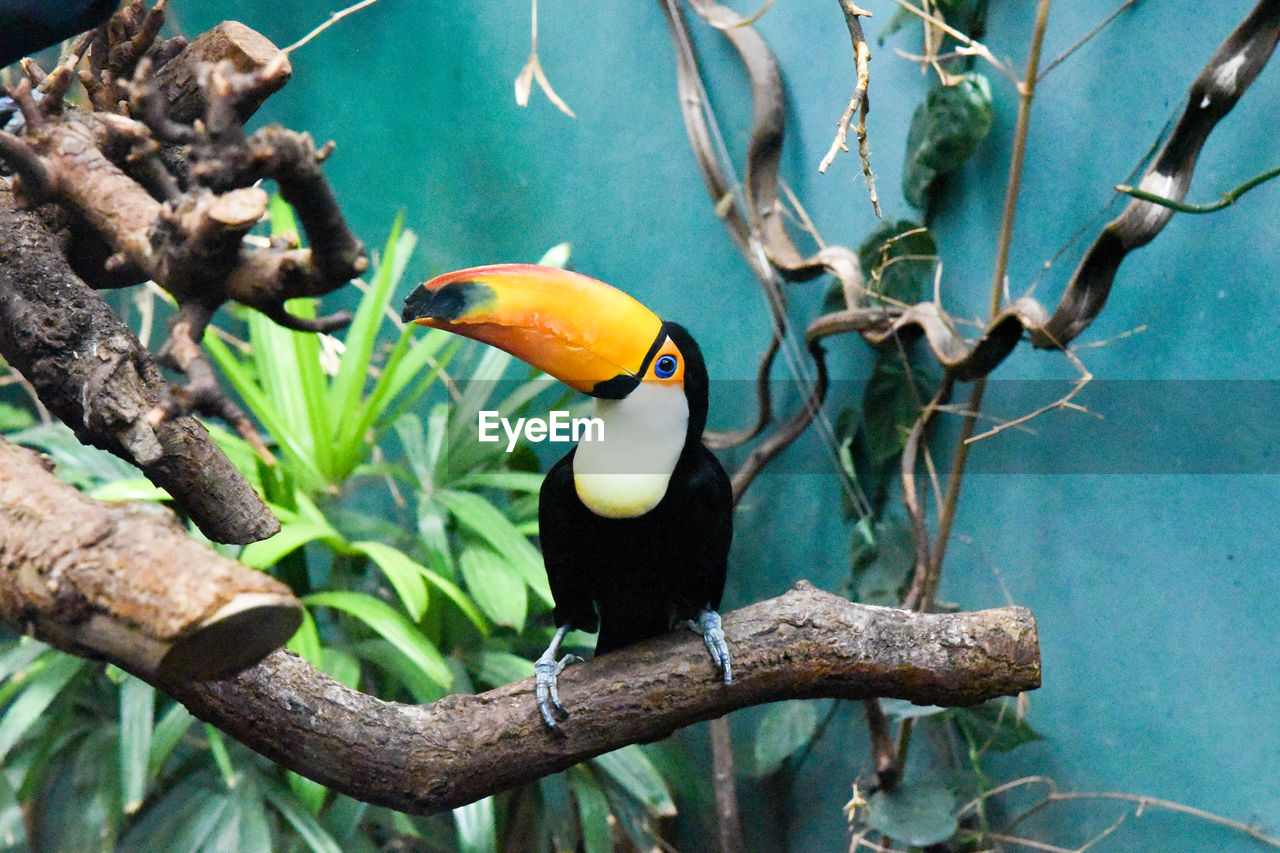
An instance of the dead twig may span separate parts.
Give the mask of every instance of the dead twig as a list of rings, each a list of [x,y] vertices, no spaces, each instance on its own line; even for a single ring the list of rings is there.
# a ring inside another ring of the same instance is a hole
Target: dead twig
[[[870,165],[866,121],[869,105],[868,97],[870,50],[860,23],[860,17],[870,17],[871,13],[861,9],[850,0],[840,0],[853,45],[856,71],[856,85],[848,105],[837,124],[837,133],[829,150],[820,163],[818,171],[823,174],[834,160],[839,151],[848,151],[847,134],[854,115],[859,115],[855,130],[863,173],[875,215],[881,218],[881,212],[875,187],[875,178]]]

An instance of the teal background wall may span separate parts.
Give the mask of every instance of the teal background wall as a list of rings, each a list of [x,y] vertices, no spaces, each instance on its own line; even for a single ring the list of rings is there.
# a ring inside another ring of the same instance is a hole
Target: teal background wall
[[[1279,188],[1269,184],[1213,217],[1176,216],[1156,242],[1125,261],[1108,308],[1081,341],[1083,361],[1105,385],[1078,398],[1107,420],[1064,411],[1044,417],[1033,436],[1008,433],[980,445],[965,490],[941,594],[969,609],[1015,601],[1036,611],[1043,645],[1044,686],[1030,697],[1031,723],[1046,738],[991,764],[998,781],[1043,773],[1065,789],[1148,794],[1280,831],[1280,585],[1276,581],[1279,448],[1265,401],[1280,355],[1274,310]],[[480,262],[535,259],[554,242],[572,241],[576,268],[617,285],[695,332],[718,382],[711,427],[740,427],[751,415],[729,382],[751,378],[767,329],[761,297],[708,203],[678,116],[671,48],[657,4],[542,0],[539,43],[543,67],[578,119],[561,115],[536,91],[527,110],[515,106],[511,84],[529,52],[527,2],[423,3],[381,0],[294,54],[294,80],[262,114],[339,144],[326,168],[351,222],[370,246],[379,246],[397,209],[421,238],[412,278]],[[1126,179],[1181,104],[1187,85],[1251,1],[1146,0],[1128,11],[1043,80],[1036,100],[1009,284],[1052,305],[1087,243],[1116,209],[1111,186]],[[828,241],[856,245],[874,225],[854,156],[843,155],[825,176],[815,172],[853,85],[848,37],[836,2],[778,1],[758,23],[787,76],[791,124],[783,171]],[[727,608],[780,593],[801,577],[833,589],[847,576],[849,531],[839,515],[839,486],[821,443],[810,433],[756,482],[739,511]],[[954,179],[932,225],[944,263],[942,299],[961,317],[985,311],[1016,105],[1010,82],[991,71],[996,126],[975,157]],[[755,850],[842,850],[842,806],[867,755],[860,707],[847,707],[790,788],[743,779]],[[869,135],[886,217],[914,216],[898,190],[906,129],[931,80],[893,50],[917,50],[917,37],[904,32],[880,47],[873,41],[895,8],[888,0],[865,0],[874,52]],[[1280,72],[1269,67],[1212,137],[1200,160],[1190,198],[1203,201],[1276,164]],[[176,11],[188,34],[232,16],[286,45],[318,23],[331,7],[293,0],[269,3],[187,0]],[[1199,821],[1150,813],[1131,819],[1093,850],[1252,850],[1257,844]],[[730,149],[741,156],[748,113],[744,75],[719,34],[695,25]],[[1038,817],[1040,837],[1070,846],[1113,823],[1122,806],[1092,803],[1048,809]],[[992,1],[986,41],[996,55],[1023,65],[1034,3]],[[1117,6],[1116,0],[1078,0],[1054,5],[1044,56],[1054,58]],[[829,346],[835,385],[829,412],[856,401],[871,361],[865,345],[850,338]],[[1074,374],[1059,355],[1024,351],[1000,368],[995,379],[1065,379]],[[686,801],[680,849],[698,850],[711,824],[696,802]],[[819,312],[822,284],[794,287],[792,316],[800,328]],[[758,710],[732,719],[744,767]],[[1131,460],[1122,473],[1086,473],[1095,453]],[[1249,448],[1230,474],[1218,473],[1222,449]],[[680,737],[703,763],[705,734],[695,729]],[[1159,393],[1205,379],[1212,394]]]

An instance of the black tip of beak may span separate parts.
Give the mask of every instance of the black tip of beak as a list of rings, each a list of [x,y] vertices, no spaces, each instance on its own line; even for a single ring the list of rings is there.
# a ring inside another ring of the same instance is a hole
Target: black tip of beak
[[[474,281],[451,282],[433,290],[422,284],[407,297],[402,313],[402,321],[407,323],[418,319],[427,318],[450,321],[466,314],[474,308],[493,299],[495,295],[493,290],[483,283]]]
[[[626,397],[638,386],[640,381],[637,377],[626,374],[621,374],[610,379],[596,384],[588,393],[593,397],[605,399],[621,399]]]

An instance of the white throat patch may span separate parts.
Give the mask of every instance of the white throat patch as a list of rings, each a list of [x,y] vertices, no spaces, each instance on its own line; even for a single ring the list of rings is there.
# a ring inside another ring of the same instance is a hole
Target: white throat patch
[[[592,512],[605,517],[626,518],[642,515],[658,504],[666,493],[669,480],[685,443],[689,419],[688,402],[681,385],[643,382],[625,398],[620,400],[597,399],[595,415],[603,421],[603,441],[580,441],[573,459],[574,482],[578,496]]]

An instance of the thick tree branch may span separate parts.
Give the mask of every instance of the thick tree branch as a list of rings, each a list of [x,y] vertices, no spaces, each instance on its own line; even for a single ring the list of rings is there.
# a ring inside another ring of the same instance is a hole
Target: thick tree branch
[[[624,745],[661,739],[679,728],[751,705],[791,698],[892,696],[926,704],[963,705],[1035,688],[1041,680],[1037,632],[1030,611],[1014,607],[958,614],[925,614],[854,604],[802,582],[795,590],[726,615],[724,626],[735,660],[735,683],[720,683],[700,639],[690,632],[678,632],[566,669],[559,687],[570,716],[559,733],[546,730],[536,708],[532,678],[478,695],[454,695],[426,707],[388,703],[346,688],[286,651],[275,652],[255,666],[226,679],[192,683],[157,683],[196,714],[286,767],[356,798],[410,812],[427,813],[455,807],[553,772]]]
[[[67,106],[62,98],[74,79],[75,56],[46,77],[28,63],[28,76],[12,91],[25,119],[22,135],[0,135],[0,156],[15,170],[14,196],[29,207],[55,202],[71,227],[65,250],[79,276],[93,288],[126,286],[149,278],[168,291],[183,309],[158,357],[162,365],[187,373],[192,386],[150,408],[150,426],[193,409],[215,416],[226,416],[246,440],[257,443],[257,433],[221,390],[199,344],[207,322],[217,307],[230,300],[256,309],[289,328],[327,332],[349,320],[345,313],[315,320],[294,317],[283,309],[287,299],[331,293],[368,269],[364,247],[347,226],[319,165],[332,146],[316,146],[309,136],[272,125],[246,136],[242,122],[290,77],[288,57],[260,35],[239,24],[223,24],[189,44],[154,40],[164,14],[161,2],[148,11],[143,0],[133,0],[91,38],[90,68],[78,75],[96,109],[87,112]],[[243,238],[264,216],[269,198],[257,182],[274,179],[284,199],[294,206],[309,245],[302,249],[283,240],[252,247]],[[38,100],[31,84],[40,80],[45,97]]]
[[[84,657],[103,658],[148,680],[184,681],[239,670],[285,642],[301,622],[301,607],[288,588],[266,575],[222,557],[193,540],[168,510],[151,504],[99,503],[54,478],[34,452],[0,441],[0,617],[58,647]]]
[[[168,393],[168,385],[136,337],[102,299],[73,273],[57,241],[32,213],[16,207],[6,179],[0,178],[0,355],[32,382],[45,406],[71,428],[82,442],[105,449],[139,466],[152,481],[167,490],[208,537],[216,541],[243,543],[267,537],[279,529],[279,523],[194,417],[179,417],[151,427],[145,417]]]
[[[1036,688],[1041,674],[1034,618],[1022,607],[955,614],[926,614],[854,604],[803,583],[785,595],[727,614],[724,625],[735,660],[735,683],[720,683],[699,637],[683,630],[570,668],[561,676],[561,695],[572,715],[556,733],[541,724],[531,679],[478,695],[454,695],[426,707],[389,703],[349,689],[282,650],[225,679],[209,675],[246,666],[286,640],[298,623],[298,604],[279,582],[218,556],[192,540],[158,507],[98,504],[55,479],[34,453],[0,442],[0,617],[66,651],[115,663],[165,690],[198,715],[289,768],[357,798],[407,811],[431,812],[458,806],[631,743],[659,740],[681,727],[747,706],[789,698],[893,696],[927,704],[961,705]]]

